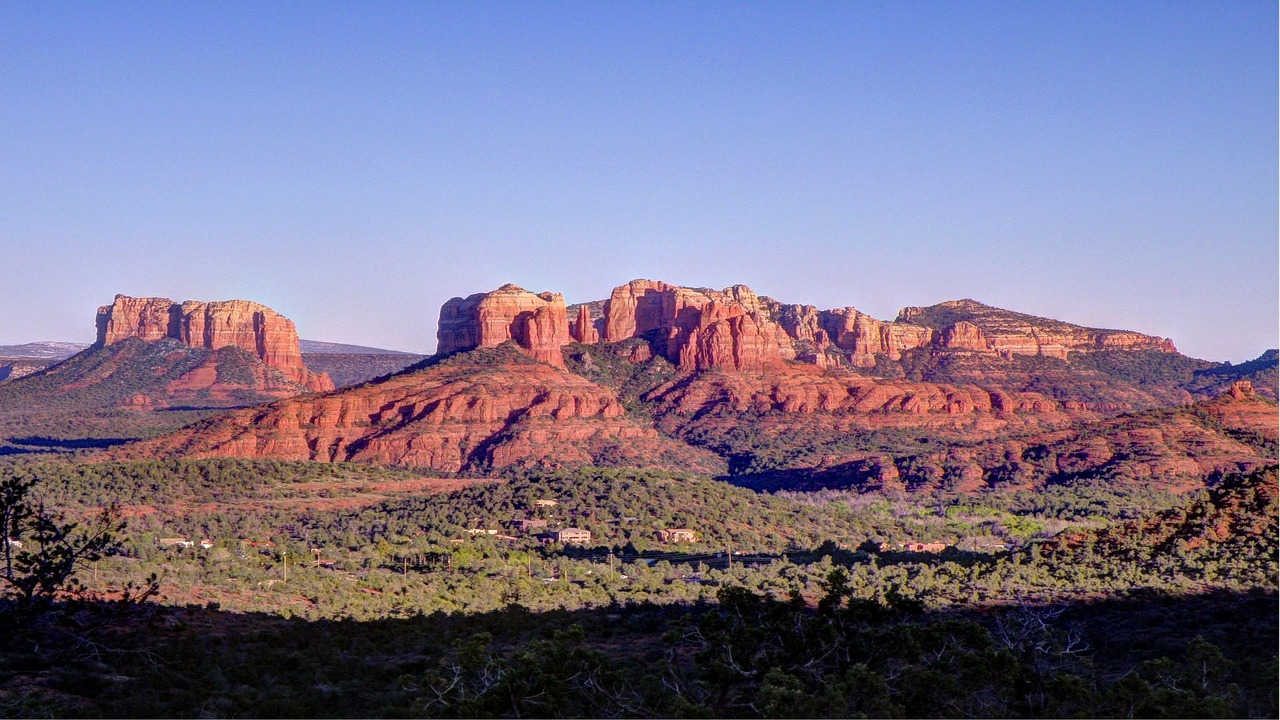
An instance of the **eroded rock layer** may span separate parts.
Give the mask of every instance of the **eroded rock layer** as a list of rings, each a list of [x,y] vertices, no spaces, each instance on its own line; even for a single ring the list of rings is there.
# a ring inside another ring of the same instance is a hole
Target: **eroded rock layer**
[[[224,416],[124,452],[148,455],[240,456],[323,461],[365,461],[469,473],[515,466],[552,467],[567,464],[641,465],[764,477],[779,472],[853,478],[863,487],[968,491],[988,487],[1031,487],[1058,476],[1091,477],[1096,473],[1133,480],[1177,476],[1176,489],[1194,487],[1198,473],[1251,466],[1276,438],[1256,430],[1261,418],[1275,422],[1274,402],[1256,397],[1245,382],[1233,387],[1223,404],[1184,410],[1214,384],[1228,386],[1239,373],[1201,377],[1216,364],[1180,357],[1168,340],[1131,332],[1092,329],[961,301],[905,310],[895,322],[879,321],[851,307],[829,310],[780,303],[739,285],[716,291],[637,279],[614,289],[608,300],[567,307],[559,293],[531,293],[515,285],[448,301],[440,312],[438,356],[402,373],[321,397],[302,397]],[[180,337],[223,337],[215,342],[242,343],[235,332],[214,336],[184,313],[175,324],[159,308],[142,304],[128,322],[140,335],[175,326]],[[1138,422],[1121,415],[1155,410],[1171,412]]]
[[[615,392],[565,370],[523,359],[500,349],[475,358],[464,358],[323,396],[302,397],[224,415],[175,434],[121,451],[123,456],[256,457],[330,462],[359,461],[428,468],[449,472],[487,470],[522,464],[554,466],[634,458],[634,464],[698,468],[711,473],[721,467],[714,455],[678,444],[630,418]]]
[[[514,341],[535,359],[563,368],[562,348],[566,343],[616,343],[635,338],[649,339],[654,351],[685,372],[712,370],[760,372],[794,359],[824,367],[874,367],[880,358],[898,362],[905,353],[918,349],[989,354],[995,356],[1034,355],[1066,359],[1069,352],[1083,353],[1118,349],[1175,352],[1171,341],[1134,332],[1092,329],[992,308],[967,299],[925,308],[905,308],[895,322],[880,321],[851,307],[820,311],[813,306],[786,304],[758,295],[742,284],[719,290],[684,287],[642,278],[614,288],[607,302],[578,305],[571,323],[561,295],[552,293],[535,294],[509,284],[494,291],[450,300],[441,310],[438,334],[438,352],[450,353]],[[591,307],[602,305],[599,320],[592,315]]]
[[[117,295],[112,304],[98,308],[96,317],[97,335],[95,347],[109,347],[130,338],[151,342],[167,339],[176,340],[191,348],[210,350],[237,348],[252,354],[268,367],[280,372],[289,380],[311,391],[333,390],[333,384],[325,374],[312,372],[303,363],[294,323],[265,305],[243,300],[205,302],[187,301],[180,304],[164,298],[139,298]]]
[[[1172,340],[1129,331],[1091,328],[991,307],[973,300],[966,299],[946,302],[927,307],[908,307],[901,310],[896,322],[921,324],[943,332],[963,322],[979,332],[968,329],[959,336],[973,348],[1008,355],[1036,355],[1066,359],[1070,352],[1086,353],[1108,350],[1154,350],[1164,352],[1177,352]]]
[[[454,297],[441,308],[437,334],[437,353],[448,354],[474,349],[495,347],[507,341],[514,341],[535,359],[559,367],[565,367],[561,347],[572,341],[564,298],[558,293],[535,294],[512,284],[507,284],[492,292],[475,294],[465,298]]]

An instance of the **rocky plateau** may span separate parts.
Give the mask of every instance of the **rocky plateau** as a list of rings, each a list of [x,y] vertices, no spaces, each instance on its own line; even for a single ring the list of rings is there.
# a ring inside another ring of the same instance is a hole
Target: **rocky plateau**
[[[1259,393],[1222,365],[1183,357],[1167,339],[1130,331],[1097,329],[1006,311],[965,300],[903,310],[895,321],[878,321],[850,307],[831,310],[778,302],[740,285],[716,291],[637,279],[614,289],[607,300],[568,306],[558,292],[533,293],[513,285],[448,301],[439,313],[437,355],[400,373],[330,393],[288,399],[210,419],[170,435],[118,451],[130,456],[228,456],[385,463],[452,472],[490,472],[505,468],[595,464],[695,468],[708,473],[797,483],[834,481],[853,487],[968,491],[991,487],[1027,487],[1071,477],[1100,476],[1187,489],[1214,472],[1266,463],[1274,451],[1274,382]],[[207,323],[185,332],[172,311],[145,305],[124,316],[127,337],[208,338]],[[1273,363],[1261,362],[1247,377],[1274,378]],[[113,321],[102,329],[104,343],[120,334]]]
[[[0,385],[0,411],[74,414],[89,409],[120,408],[142,410],[244,406],[305,393],[332,390],[334,386],[326,374],[314,372],[303,363],[294,323],[270,308],[246,300],[177,303],[164,298],[139,298],[117,295],[112,303],[97,309],[95,343],[67,358]]]

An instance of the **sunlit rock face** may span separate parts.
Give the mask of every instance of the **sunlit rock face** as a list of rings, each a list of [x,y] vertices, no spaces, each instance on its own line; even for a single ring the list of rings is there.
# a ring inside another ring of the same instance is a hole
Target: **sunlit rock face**
[[[448,354],[474,349],[494,347],[511,340],[537,360],[559,367],[565,367],[561,347],[572,341],[565,302],[559,293],[534,294],[511,283],[492,291],[446,301],[440,312],[437,335],[437,353]]]
[[[152,342],[167,338],[176,340],[191,348],[211,350],[237,348],[253,354],[267,366],[278,371],[291,381],[313,391],[333,390],[333,384],[325,374],[310,371],[303,363],[294,323],[265,305],[245,300],[215,301],[211,302],[187,301],[180,304],[165,298],[139,298],[117,295],[112,304],[99,307],[96,318],[97,332],[96,347],[107,347],[131,338]]]

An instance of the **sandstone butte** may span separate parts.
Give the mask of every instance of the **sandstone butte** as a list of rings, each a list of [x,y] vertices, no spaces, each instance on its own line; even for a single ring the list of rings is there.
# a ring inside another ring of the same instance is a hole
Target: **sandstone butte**
[[[151,342],[167,339],[176,340],[191,348],[213,350],[232,347],[254,354],[264,365],[281,373],[287,380],[313,391],[329,391],[334,387],[327,375],[309,370],[303,363],[294,323],[270,308],[255,302],[240,300],[206,302],[188,301],[177,303],[165,298],[135,298],[117,294],[112,304],[100,307],[96,317],[97,335],[95,347],[107,347],[131,338]]]
[[[571,341],[567,312],[563,296],[557,293],[535,294],[508,283],[492,292],[475,294],[465,298],[454,298],[446,302],[440,312],[437,335],[437,354],[449,354],[472,349],[494,347],[512,339],[535,359],[559,367],[565,366],[561,347]]]
[[[125,449],[122,454],[266,457],[328,461],[372,461],[452,471],[498,468],[519,463],[617,462],[712,471],[723,460],[677,440],[692,427],[721,432],[746,413],[766,432],[930,428],[967,433],[974,440],[1011,430],[1026,432],[1099,417],[1080,403],[1059,402],[1039,394],[972,384],[956,385],[875,378],[834,368],[875,364],[877,354],[896,359],[916,347],[997,358],[1019,353],[1056,354],[1058,346],[1084,352],[1113,347],[1172,350],[1169,342],[1135,333],[1089,329],[976,306],[918,313],[923,322],[879,321],[851,308],[821,311],[811,306],[782,304],[739,285],[716,291],[637,279],[614,289],[607,301],[567,307],[560,293],[532,293],[514,285],[447,301],[439,313],[437,362],[414,371],[322,396],[293,398],[224,415],[174,434]],[[625,352],[633,363],[659,354],[677,367],[677,379],[657,384],[641,396],[656,422],[630,416],[616,391],[567,370],[563,348],[571,343],[612,344],[636,339],[646,341]],[[210,322],[184,322],[185,314],[162,301],[141,301],[100,323],[103,343],[123,336],[239,339],[248,343],[248,333],[209,334]],[[449,360],[450,355],[480,348],[496,353],[477,360]],[[1024,325],[1020,344],[1006,341],[1016,335],[1010,317]]]
[[[441,309],[437,351],[443,354],[494,346],[512,340],[534,359],[564,368],[563,346],[573,341],[586,344],[613,343],[639,337],[650,340],[655,351],[686,373],[715,369],[759,373],[798,360],[823,367],[842,366],[871,367],[879,354],[896,361],[908,350],[931,348],[1004,356],[1035,355],[1066,359],[1068,353],[1118,349],[1177,352],[1171,340],[1126,331],[1089,328],[994,308],[969,300],[953,301],[925,308],[906,307],[893,322],[880,321],[850,307],[822,311],[807,305],[786,304],[758,295],[742,284],[718,291],[677,286],[658,281],[638,279],[614,289],[602,306],[602,317],[594,318],[585,304],[570,312],[559,293],[534,294],[510,283],[492,292],[451,299]]]

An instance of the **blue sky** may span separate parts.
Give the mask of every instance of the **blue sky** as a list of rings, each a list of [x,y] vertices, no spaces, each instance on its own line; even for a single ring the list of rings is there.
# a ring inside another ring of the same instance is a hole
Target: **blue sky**
[[[267,303],[296,321],[304,338],[430,351],[440,304],[512,281],[534,291],[559,290],[570,303],[606,297],[612,287],[640,276],[711,288],[743,283],[783,301],[857,308],[888,320],[902,307],[965,297],[1024,312],[1171,337],[1189,355],[1240,362],[1278,345],[1277,5],[1269,2],[888,2],[46,3],[0,2],[0,343],[93,339],[93,310],[117,293],[209,300],[242,297]]]

